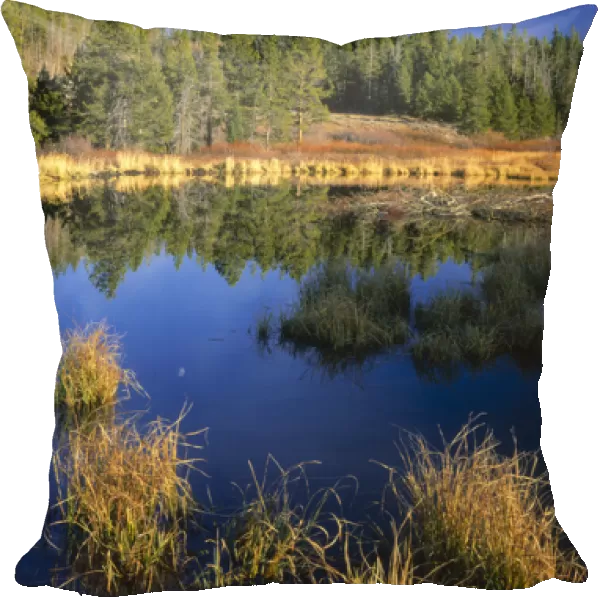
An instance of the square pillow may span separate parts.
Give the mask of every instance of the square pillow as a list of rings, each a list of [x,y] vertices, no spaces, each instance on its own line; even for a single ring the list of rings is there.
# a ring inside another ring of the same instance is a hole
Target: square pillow
[[[558,177],[561,137],[568,121],[585,36],[597,11],[589,4],[523,23],[360,40],[342,46],[315,38],[262,35],[225,35],[168,28],[146,30],[126,23],[90,20],[7,0],[1,11],[15,42],[29,85],[29,118],[37,155],[46,244],[53,273],[63,350],[56,377],[50,504],[40,541],[18,562],[16,580],[26,586],[50,585],[96,596],[273,583],[429,583],[490,589],[526,588],[551,578],[584,583],[587,569],[556,519],[545,465],[539,449],[541,419],[538,399],[545,296],[550,270],[551,193]]]

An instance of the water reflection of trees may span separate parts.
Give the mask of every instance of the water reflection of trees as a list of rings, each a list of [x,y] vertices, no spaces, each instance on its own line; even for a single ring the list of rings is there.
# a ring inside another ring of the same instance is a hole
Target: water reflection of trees
[[[201,267],[211,264],[232,285],[236,284],[249,260],[263,271],[276,268],[299,281],[316,262],[343,257],[356,266],[379,266],[391,258],[399,258],[405,263],[411,276],[420,275],[425,279],[434,275],[442,262],[451,259],[458,263],[469,261],[475,270],[485,265],[487,252],[501,244],[522,242],[545,233],[533,228],[448,220],[396,223],[380,221],[372,215],[328,212],[328,189],[324,187],[300,190],[286,186],[275,188],[229,188],[195,183],[172,191],[158,186],[134,193],[119,192],[109,186],[94,189],[67,205],[46,207],[46,240],[52,268],[57,276],[85,261],[90,269],[90,281],[108,297],[114,296],[126,273],[135,270],[163,250],[173,258],[177,269],[186,257],[195,257]]]

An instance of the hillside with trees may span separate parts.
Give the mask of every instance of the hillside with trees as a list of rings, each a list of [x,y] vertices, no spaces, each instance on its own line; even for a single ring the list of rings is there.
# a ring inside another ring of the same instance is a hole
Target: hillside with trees
[[[116,149],[132,147],[158,152],[187,154],[214,143],[248,141],[268,147],[274,142],[291,141],[300,144],[310,124],[327,119],[327,112],[409,116],[451,124],[467,135],[491,130],[503,133],[507,139],[559,138],[566,126],[583,44],[574,30],[568,37],[556,30],[551,40],[529,37],[514,26],[508,33],[488,27],[479,39],[471,35],[458,36],[442,31],[389,38],[361,40],[342,46],[312,38],[253,35],[226,35],[166,29],[145,30],[125,23],[91,21],[14,2],[4,2],[2,13],[14,38],[29,82],[31,127],[38,147],[54,143],[68,136],[80,136],[97,148]]]

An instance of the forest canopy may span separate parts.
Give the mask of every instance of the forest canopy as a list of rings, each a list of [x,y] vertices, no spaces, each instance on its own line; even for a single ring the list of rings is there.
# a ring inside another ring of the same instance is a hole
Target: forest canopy
[[[556,29],[551,39],[530,37],[515,26],[505,34],[500,28],[486,28],[480,37],[438,31],[397,37],[360,40],[343,46],[312,38],[254,35],[226,35],[170,29],[145,29],[118,22],[92,21],[15,2],[5,2],[1,8],[22,60],[29,81],[30,121],[36,144],[42,146],[75,134],[98,148],[115,149],[134,147],[153,151],[186,154],[219,141],[248,141],[268,146],[275,141],[301,141],[310,124],[326,119],[328,111],[372,115],[407,115],[451,124],[467,135],[495,129],[510,139],[560,137],[567,123],[575,81],[583,47],[576,30],[565,36]]]

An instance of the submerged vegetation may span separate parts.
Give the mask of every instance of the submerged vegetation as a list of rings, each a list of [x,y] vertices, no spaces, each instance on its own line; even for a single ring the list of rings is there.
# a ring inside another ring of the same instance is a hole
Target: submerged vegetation
[[[50,518],[49,541],[62,552],[54,584],[95,595],[117,595],[171,589],[193,589],[271,583],[376,583],[407,584],[426,582],[493,589],[525,588],[550,578],[585,582],[587,571],[575,552],[566,548],[547,490],[547,476],[539,472],[536,453],[502,454],[492,432],[473,419],[437,451],[420,435],[410,434],[400,454],[398,468],[388,467],[389,481],[382,493],[381,514],[372,521],[356,522],[343,518],[344,482],[311,493],[309,469],[317,463],[305,463],[287,470],[270,457],[260,478],[251,463],[252,486],[243,492],[242,505],[229,513],[201,507],[204,502],[193,496],[189,473],[197,468],[201,447],[191,440],[201,432],[184,434],[181,429],[184,413],[172,424],[159,419],[140,428],[137,420],[118,417],[89,426],[71,428],[53,455],[59,497]]]

